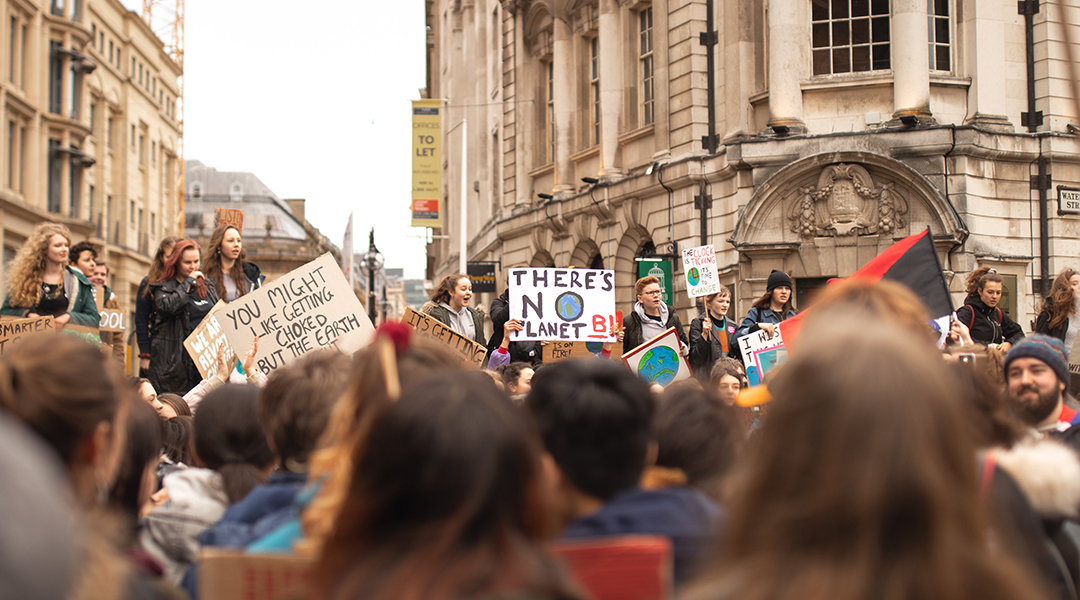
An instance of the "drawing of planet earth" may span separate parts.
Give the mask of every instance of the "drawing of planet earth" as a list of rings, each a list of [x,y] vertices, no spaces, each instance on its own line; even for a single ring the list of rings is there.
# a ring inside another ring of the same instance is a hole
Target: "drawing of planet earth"
[[[573,292],[565,292],[556,298],[555,305],[557,315],[563,320],[568,322],[575,321],[580,318],[584,310],[581,296]]]
[[[673,349],[665,346],[661,346],[647,350],[640,360],[638,366],[638,374],[647,382],[654,382],[664,386],[673,381],[679,370],[678,356]]]
[[[697,286],[700,282],[700,274],[699,270],[695,266],[688,271],[687,276],[688,281],[691,286]]]
[[[586,341],[586,348],[590,353],[595,354],[602,352],[603,348],[603,342]]]

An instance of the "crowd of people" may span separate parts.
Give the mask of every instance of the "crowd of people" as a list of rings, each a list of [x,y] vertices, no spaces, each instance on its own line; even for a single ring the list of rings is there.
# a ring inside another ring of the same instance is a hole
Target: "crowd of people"
[[[635,307],[610,333],[627,350],[675,326],[695,376],[662,387],[648,384],[620,363],[610,341],[592,358],[544,363],[542,343],[511,340],[522,327],[501,295],[487,312],[474,306],[469,277],[453,274],[438,284],[424,312],[491,350],[483,372],[465,364],[445,345],[393,320],[379,325],[371,343],[349,358],[335,350],[316,351],[264,375],[254,364],[258,340],[241,357],[220,346],[216,374],[203,380],[175,347],[218,299],[231,300],[259,286],[258,268],[245,262],[237,230],[215,231],[207,257],[192,240],[164,241],[140,290],[142,332],[149,341],[144,377],[124,379],[118,361],[74,335],[32,334],[0,359],[0,505],[10,516],[0,526],[0,589],[24,598],[199,598],[209,548],[300,558],[312,569],[303,597],[322,599],[593,598],[598,581],[581,577],[563,551],[603,540],[656,536],[670,549],[665,568],[655,571],[673,597],[696,599],[966,598],[1076,600],[1080,571],[1080,431],[1069,366],[1077,326],[1080,274],[1067,270],[1058,277],[1027,337],[1000,309],[1001,275],[980,269],[969,278],[969,297],[943,347],[919,298],[897,282],[846,281],[828,286],[803,315],[799,335],[788,340],[790,359],[751,390],[735,343],[741,332],[766,332],[795,315],[790,276],[773,271],[764,294],[740,323],[730,319],[731,297],[726,291],[707,297],[687,333],[653,277],[637,281]],[[25,247],[3,310],[74,320],[86,294],[103,293],[82,270],[99,266],[61,229],[42,229]],[[485,339],[485,321],[490,318],[496,335]]]

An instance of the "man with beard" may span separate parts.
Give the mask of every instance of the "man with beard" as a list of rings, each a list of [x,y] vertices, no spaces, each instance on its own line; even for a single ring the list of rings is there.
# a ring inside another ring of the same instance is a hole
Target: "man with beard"
[[[1063,432],[1069,429],[1077,417],[1077,411],[1065,405],[1070,379],[1063,341],[1041,334],[1033,334],[1015,344],[1004,359],[1004,373],[1009,391],[1013,398],[1013,408],[1017,417],[1040,432]]]

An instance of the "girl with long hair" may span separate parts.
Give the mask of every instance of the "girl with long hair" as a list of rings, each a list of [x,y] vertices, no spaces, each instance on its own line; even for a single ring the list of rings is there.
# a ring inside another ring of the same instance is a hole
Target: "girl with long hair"
[[[549,501],[543,481],[540,438],[523,413],[508,402],[493,386],[476,386],[469,373],[437,373],[405,395],[375,419],[366,446],[371,450],[360,454],[353,467],[345,503],[315,571],[313,597],[323,599],[364,598],[374,600],[449,600],[463,598],[505,598],[568,599],[582,596],[541,544],[547,534]]]
[[[966,281],[967,298],[964,305],[956,311],[957,320],[969,328],[971,340],[979,344],[998,347],[1002,353],[1007,353],[1012,345],[1024,337],[1023,329],[1003,312],[999,305],[1003,291],[1003,278],[994,268],[982,267],[970,273]]]
[[[733,336],[736,340],[750,333],[760,330],[766,331],[770,338],[774,336],[778,330],[777,325],[783,321],[796,315],[793,303],[793,291],[791,278],[784,272],[774,269],[770,274],[767,281],[767,290],[752,306]]]
[[[870,598],[973,598],[1003,600],[1046,598],[1041,584],[988,529],[992,524],[985,499],[981,497],[978,461],[953,378],[928,338],[869,315],[854,304],[816,311],[803,328],[790,359],[772,380],[769,417],[740,466],[738,493],[733,503],[726,538],[713,571],[685,597],[692,599],[788,600],[852,600]]]
[[[184,342],[218,300],[213,281],[206,278],[200,270],[199,245],[191,240],[182,240],[176,244],[171,255],[166,262],[160,278],[151,284],[155,315],[149,369],[149,378],[159,393],[185,394],[203,378],[183,347]]]
[[[1080,315],[1078,309],[1078,292],[1080,292],[1080,272],[1070,268],[1066,268],[1054,279],[1049,295],[1044,299],[1036,320],[1034,332],[1049,335],[1064,341],[1067,355],[1070,354],[1078,331],[1080,331]]]
[[[484,326],[485,316],[482,311],[469,305],[473,295],[471,281],[467,275],[458,273],[445,276],[436,288],[428,301],[421,308],[421,312],[429,315],[456,332],[483,345],[487,342],[484,335]]]
[[[28,318],[52,316],[58,330],[69,324],[97,328],[100,319],[89,280],[80,270],[70,265],[68,261],[72,235],[66,226],[50,223],[43,223],[38,225],[19,251],[8,270],[8,292],[0,309],[0,314]]]
[[[149,284],[159,280],[164,270],[164,262],[172,253],[173,248],[181,238],[174,236],[168,236],[162,239],[152,260],[148,276],[143,278],[139,284],[136,296],[135,321],[136,337],[139,350],[139,376],[144,378],[148,377],[149,365],[151,354],[151,340],[154,321],[153,299]]]
[[[689,337],[689,363],[694,373],[700,381],[708,381],[713,366],[717,360],[725,356],[739,358],[739,352],[735,337],[736,325],[727,315],[731,304],[731,294],[726,287],[721,287],[718,292],[704,297],[704,312],[691,321]]]
[[[222,225],[213,230],[207,250],[202,260],[206,275],[215,282],[216,288],[222,300],[228,303],[260,287],[263,279],[259,268],[256,264],[245,261],[246,253],[242,246],[241,232],[235,227],[230,225]]]

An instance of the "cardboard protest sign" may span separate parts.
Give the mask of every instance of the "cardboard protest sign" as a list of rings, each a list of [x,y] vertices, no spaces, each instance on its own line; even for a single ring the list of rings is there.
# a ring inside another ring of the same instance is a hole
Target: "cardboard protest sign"
[[[482,368],[487,351],[486,347],[454,331],[441,322],[426,314],[407,308],[401,321],[414,329],[419,335],[435,339],[447,345],[465,362]]]
[[[222,341],[226,344],[226,355],[230,357],[235,355],[226,337],[216,314],[227,305],[220,299],[204,318],[200,324],[184,342],[184,346],[204,379],[208,379],[216,374],[218,366],[217,354]]]
[[[509,301],[510,317],[522,321],[525,330],[512,333],[512,341],[616,341],[610,330],[616,325],[615,312],[614,271],[597,269],[516,268],[509,272]]]
[[[204,600],[232,600],[240,598],[247,600],[283,600],[287,598],[306,597],[314,563],[312,559],[300,557],[294,554],[254,555],[231,549],[204,547],[199,557],[198,597]]]
[[[648,383],[656,383],[665,387],[671,383],[691,377],[692,373],[686,359],[680,355],[680,342],[675,328],[672,327],[660,335],[642,344],[623,355],[623,360],[632,371]]]
[[[238,230],[242,235],[243,229],[243,211],[239,209],[221,208],[214,208],[214,228],[224,225],[232,226]]]
[[[369,343],[375,330],[333,256],[327,254],[228,304],[215,315],[232,348],[248,349],[256,335],[260,338],[255,364],[266,374],[312,351],[333,347],[347,354],[352,354]]]
[[[107,332],[123,332],[127,331],[126,324],[127,313],[119,309],[115,309],[101,308],[99,312],[100,319],[99,330]]]
[[[62,334],[73,335],[82,339],[96,346],[101,346],[101,341],[99,328],[77,325],[70,323],[65,325],[61,331]]]
[[[0,356],[11,349],[22,337],[39,332],[56,332],[52,316],[22,319],[20,318],[5,318],[0,321]]]
[[[553,341],[543,346],[543,360],[545,364],[577,359],[592,359],[601,353],[603,342],[596,341],[582,342]],[[617,342],[613,345],[611,353],[614,358],[622,355],[623,347],[622,342]]]
[[[787,360],[787,350],[778,326],[775,335],[770,338],[765,330],[758,330],[738,339],[737,343],[747,369],[747,375],[751,386],[757,385],[762,382],[764,377],[771,369]]]
[[[683,268],[687,285],[687,294],[692,298],[718,293],[720,289],[715,251],[714,246],[707,245],[693,248],[683,249],[682,254]]]

